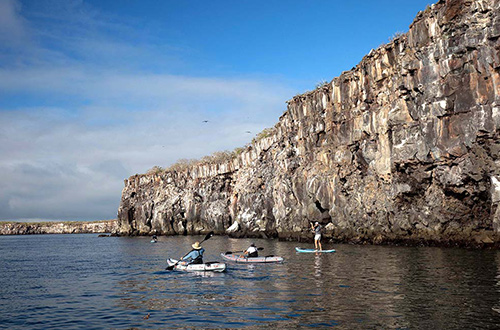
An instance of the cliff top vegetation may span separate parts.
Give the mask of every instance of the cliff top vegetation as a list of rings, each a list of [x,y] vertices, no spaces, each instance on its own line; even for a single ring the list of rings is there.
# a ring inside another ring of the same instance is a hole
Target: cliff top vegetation
[[[200,159],[180,159],[170,166],[164,168],[160,166],[154,166],[147,171],[145,175],[156,175],[164,172],[168,172],[172,171],[177,172],[181,172],[196,166],[199,166],[215,164],[222,164],[232,162],[244,152],[250,150],[263,139],[273,136],[277,131],[276,127],[270,127],[263,130],[254,137],[251,142],[242,147],[238,147],[231,151],[217,151]]]

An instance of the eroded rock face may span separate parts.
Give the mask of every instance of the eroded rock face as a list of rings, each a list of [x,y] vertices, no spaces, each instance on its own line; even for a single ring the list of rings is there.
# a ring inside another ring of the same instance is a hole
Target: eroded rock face
[[[491,244],[500,241],[500,140],[498,136],[500,123],[500,0],[453,0],[439,2],[418,15],[407,34],[365,56],[356,67],[314,91],[293,98],[274,129],[274,134],[259,140],[230,162],[193,167],[183,171],[134,176],[126,180],[118,213],[120,231],[124,233],[197,234],[212,230],[237,236],[258,236],[297,239],[312,238],[309,221],[319,221],[326,226],[326,235],[340,241],[380,243],[389,242],[416,242],[450,244]]]

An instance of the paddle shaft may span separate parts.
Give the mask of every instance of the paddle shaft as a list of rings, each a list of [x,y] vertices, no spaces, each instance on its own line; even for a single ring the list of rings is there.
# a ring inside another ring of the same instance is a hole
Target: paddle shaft
[[[237,253],[246,252],[246,250],[242,251],[228,251],[224,254],[232,254]],[[262,247],[258,247],[257,250],[261,251],[265,248]]]

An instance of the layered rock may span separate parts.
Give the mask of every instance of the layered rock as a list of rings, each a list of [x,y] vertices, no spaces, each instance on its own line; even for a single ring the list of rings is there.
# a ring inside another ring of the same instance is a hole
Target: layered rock
[[[126,180],[118,213],[119,229],[122,233],[199,234],[212,230],[237,236],[279,237],[285,239],[312,238],[309,221],[320,221],[325,227],[327,236],[340,241],[369,242],[416,242],[450,244],[493,244],[500,241],[500,140],[498,135],[500,124],[500,0],[449,0],[439,2],[419,13],[406,34],[371,52],[355,67],[314,91],[294,97],[270,134],[257,140],[230,161],[192,166],[186,169],[134,176]]]
[[[87,222],[82,221],[60,222],[0,222],[0,235],[18,235],[41,234],[66,234],[89,233],[115,233],[117,230],[117,220],[103,220],[105,221]]]

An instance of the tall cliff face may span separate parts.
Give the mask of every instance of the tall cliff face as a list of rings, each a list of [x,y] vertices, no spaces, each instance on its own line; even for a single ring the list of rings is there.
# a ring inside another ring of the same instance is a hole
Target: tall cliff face
[[[500,242],[500,99],[500,0],[449,0],[439,2],[418,15],[406,34],[370,53],[354,68],[314,91],[294,97],[270,134],[258,140],[231,161],[194,166],[185,170],[133,176],[126,180],[118,213],[120,232],[127,233],[198,234],[212,230],[237,236],[267,236],[289,238],[311,237],[309,221],[318,221],[326,225],[326,235],[339,240],[381,243],[385,241],[413,241],[473,243]]]

